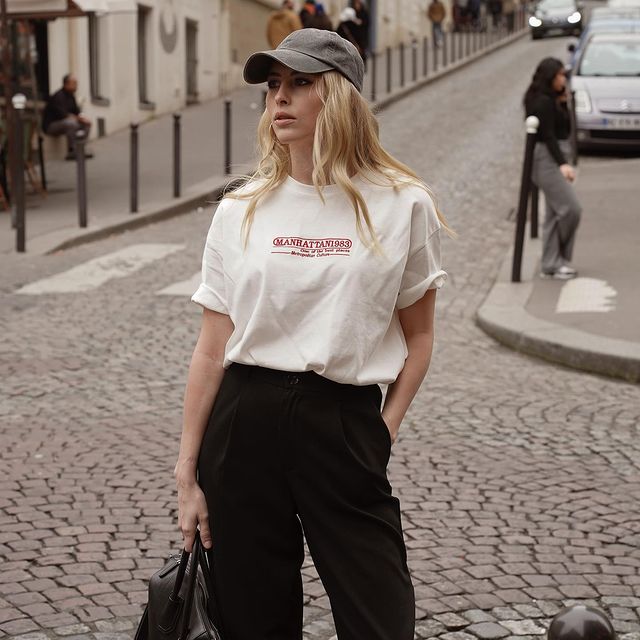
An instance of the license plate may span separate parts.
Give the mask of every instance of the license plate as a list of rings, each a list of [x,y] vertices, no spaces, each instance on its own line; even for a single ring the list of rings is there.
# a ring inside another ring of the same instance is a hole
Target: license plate
[[[618,118],[607,118],[603,119],[603,123],[607,128],[614,129],[640,129],[640,117],[622,117]]]
[[[564,29],[556,27],[554,28],[552,28],[547,31],[548,35],[559,35],[564,34]]]

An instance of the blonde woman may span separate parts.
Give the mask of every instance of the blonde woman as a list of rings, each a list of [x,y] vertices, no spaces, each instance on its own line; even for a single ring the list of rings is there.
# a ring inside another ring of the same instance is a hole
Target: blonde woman
[[[190,367],[185,395],[183,432],[176,469],[180,525],[187,550],[191,550],[197,526],[206,548],[213,548],[216,593],[226,640],[301,640],[303,533],[329,598],[339,640],[413,640],[414,630],[414,593],[408,569],[398,500],[392,494],[385,470],[403,418],[428,369],[432,351],[436,292],[447,276],[440,266],[439,233],[444,225],[423,182],[381,147],[374,118],[361,94],[364,64],[355,47],[334,33],[307,28],[289,35],[276,50],[252,55],[243,74],[248,83],[268,82],[267,102],[258,130],[260,166],[244,187],[223,199],[215,214],[204,250],[202,282],[192,299],[204,307],[202,326]],[[389,385],[383,410],[380,385]]]

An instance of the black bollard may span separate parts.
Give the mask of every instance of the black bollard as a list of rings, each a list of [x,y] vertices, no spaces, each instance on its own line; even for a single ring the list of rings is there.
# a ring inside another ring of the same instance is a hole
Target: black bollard
[[[138,132],[138,124],[131,123],[130,128],[130,212],[134,213],[138,212],[139,189],[139,155]]]
[[[40,169],[40,175],[42,187],[44,191],[47,191],[47,185],[45,165],[44,159],[43,140],[43,135],[38,135],[38,154]]]
[[[371,55],[371,101],[374,102],[376,101],[377,79],[377,54],[374,50]]]
[[[538,213],[539,209],[539,190],[537,186],[532,183],[531,188],[531,196],[530,235],[532,239],[538,238],[539,217]]]
[[[400,66],[400,87],[403,88],[405,84],[405,47],[404,42],[401,42],[399,46]]]
[[[455,39],[456,33],[453,31],[450,32],[451,54],[451,62],[453,65],[456,61],[456,37]]]
[[[617,636],[612,624],[604,612],[594,607],[585,605],[574,605],[565,608],[558,613],[551,622],[547,634],[547,640],[616,640]]]
[[[438,45],[437,40],[434,35],[432,48],[433,50],[433,72],[437,74],[438,68]]]
[[[417,40],[414,38],[411,45],[412,53],[412,81],[414,84],[417,80]]]
[[[463,33],[459,31],[457,35],[458,35],[458,58],[462,60],[464,56],[463,51],[464,37]]]
[[[225,175],[231,175],[231,149],[232,137],[231,133],[232,123],[232,109],[231,111],[232,102],[230,98],[225,98],[224,103],[224,167]]]
[[[428,38],[425,36],[423,39],[423,76],[426,78],[428,75]]]
[[[79,225],[82,229],[87,227],[87,194],[86,171],[85,145],[86,139],[86,133],[82,128],[76,132],[75,151],[77,167],[77,187],[78,205]]]
[[[22,94],[16,94],[12,99],[14,119],[15,142],[13,172],[12,196],[16,234],[16,251],[21,252],[26,252],[26,231],[25,206],[24,161],[24,128],[23,115],[26,104],[26,97]]]
[[[173,115],[173,197],[176,198],[180,197],[181,193],[181,114],[177,113]]]
[[[571,90],[570,95],[569,108],[571,132],[572,161],[573,165],[577,167],[579,158],[578,157],[577,130],[577,120],[575,100],[575,90]]]
[[[446,32],[443,29],[442,36],[442,64],[443,68],[447,66],[448,64],[448,58],[447,41],[448,41]]]
[[[536,137],[539,124],[538,118],[534,116],[529,116],[526,121],[526,129],[527,133],[524,158],[521,179],[519,202],[517,213],[515,239],[512,269],[512,282],[521,282],[521,267],[524,242],[527,206],[529,193],[531,184],[531,174]]]
[[[386,47],[386,90],[387,94],[391,94],[392,84],[392,51],[391,47]]]
[[[470,37],[471,35],[469,30],[467,29],[465,33],[466,34],[465,39],[466,39],[465,48],[465,52],[467,58],[470,54]]]

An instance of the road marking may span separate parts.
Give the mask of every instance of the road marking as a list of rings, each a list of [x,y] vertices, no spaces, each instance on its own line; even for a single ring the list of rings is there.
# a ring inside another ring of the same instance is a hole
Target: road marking
[[[568,281],[564,284],[560,292],[556,308],[556,313],[597,312],[609,312],[615,310],[617,291],[605,281],[597,279],[580,277]]]
[[[153,262],[183,249],[185,245],[171,244],[149,244],[132,245],[111,253],[90,260],[65,271],[29,284],[19,289],[15,293],[30,295],[36,295],[46,293],[67,293],[88,291],[96,288],[110,280],[128,276]]]
[[[199,271],[188,279],[174,283],[156,292],[157,295],[186,296],[191,297],[197,290],[202,280],[201,271]]]

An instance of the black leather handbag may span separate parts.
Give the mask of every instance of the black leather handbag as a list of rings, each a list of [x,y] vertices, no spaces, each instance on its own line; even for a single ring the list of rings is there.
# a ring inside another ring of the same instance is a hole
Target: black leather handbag
[[[135,635],[135,640],[222,640],[213,587],[212,574],[213,567],[211,554],[204,549],[197,531],[192,553],[183,550],[180,556],[171,555],[166,565],[152,576],[149,583],[148,602]]]

